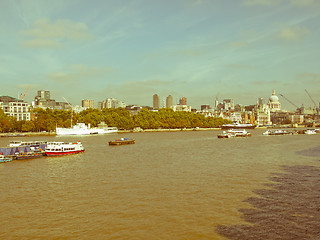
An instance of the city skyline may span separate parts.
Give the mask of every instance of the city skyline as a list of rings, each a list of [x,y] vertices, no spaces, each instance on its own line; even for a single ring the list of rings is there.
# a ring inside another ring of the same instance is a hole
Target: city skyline
[[[263,97],[266,102],[275,88],[283,108],[289,110],[296,108],[279,95],[282,94],[298,106],[314,106],[305,90],[306,88],[317,104],[319,103],[320,77],[317,58],[320,52],[318,45],[320,34],[317,23],[320,19],[320,2],[316,0],[243,0],[239,1],[205,0],[179,0],[172,2],[138,0],[128,1],[92,1],[76,0],[47,2],[38,0],[20,1],[2,0],[0,4],[0,27],[2,31],[0,64],[1,94],[16,97],[30,86],[24,100],[31,102],[39,89],[49,90],[57,101],[64,101],[63,96],[74,105],[80,105],[82,99],[93,99],[95,103],[109,97],[117,98],[129,104],[146,105],[152,106],[152,96],[155,92],[160,96],[173,95],[174,99],[184,96],[188,99],[188,105],[198,108],[205,104],[213,105],[215,98],[223,99],[230,98],[243,105],[255,104],[258,98]]]

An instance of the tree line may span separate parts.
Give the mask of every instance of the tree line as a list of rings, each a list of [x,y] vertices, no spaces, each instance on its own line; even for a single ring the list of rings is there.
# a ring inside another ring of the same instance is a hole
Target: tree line
[[[73,112],[70,110],[59,110],[36,108],[31,111],[35,115],[35,119],[31,121],[24,121],[26,120],[17,121],[14,117],[8,116],[0,108],[0,132],[37,132],[46,131],[48,132],[55,131],[56,127],[69,127],[77,122],[81,123],[90,124],[91,127],[97,127],[99,123],[104,122],[109,126],[127,130],[133,129],[137,127],[144,129],[156,129],[163,128],[167,129],[186,128],[207,128],[218,127],[230,121],[221,118],[207,117],[203,115],[190,112],[174,111],[168,108],[161,109],[156,112],[144,108],[135,115],[131,115],[129,111],[122,108],[112,109],[112,108],[100,110],[98,109],[88,109],[78,113]]]

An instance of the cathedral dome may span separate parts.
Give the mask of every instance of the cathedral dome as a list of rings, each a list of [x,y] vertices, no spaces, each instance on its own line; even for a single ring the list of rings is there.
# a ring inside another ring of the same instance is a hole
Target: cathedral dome
[[[271,97],[270,95],[269,102],[272,103],[279,103],[279,98],[275,95],[275,91],[274,89]]]

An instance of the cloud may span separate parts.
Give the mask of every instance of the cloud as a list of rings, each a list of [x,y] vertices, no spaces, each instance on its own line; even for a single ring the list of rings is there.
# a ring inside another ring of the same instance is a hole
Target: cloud
[[[23,47],[36,48],[63,48],[64,46],[63,44],[58,41],[51,39],[34,39],[26,41],[21,44]]]
[[[81,81],[90,81],[95,78],[97,78],[115,71],[115,69],[106,67],[96,68],[98,67],[90,67],[83,64],[77,64],[73,65],[70,65],[61,71],[55,72],[47,75],[48,78],[53,81],[57,83],[75,83]]]
[[[262,5],[266,6],[270,6],[279,4],[281,0],[244,0],[243,3],[248,6]]]
[[[300,82],[311,84],[319,84],[320,82],[320,74],[316,73],[302,73],[297,75],[297,81]]]
[[[281,39],[289,41],[294,41],[299,40],[304,37],[311,34],[312,33],[310,29],[304,27],[298,26],[291,26],[293,27],[288,27],[284,28],[278,33],[278,37]]]
[[[51,23],[50,20],[45,18],[46,19],[40,19],[34,22],[31,28],[20,32],[26,37],[28,37],[32,40],[27,40],[21,44],[25,47],[40,48],[60,48],[65,45],[62,43],[67,40],[78,41],[89,40],[93,38],[93,36],[90,32],[86,24],[81,22],[74,22],[67,19],[59,19]]]

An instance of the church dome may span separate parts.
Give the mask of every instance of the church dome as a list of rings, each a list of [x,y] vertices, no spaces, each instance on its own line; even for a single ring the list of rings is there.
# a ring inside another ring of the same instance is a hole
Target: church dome
[[[274,103],[278,103],[279,102],[279,98],[275,95],[275,91],[274,89],[271,97],[270,95],[269,102]]]

